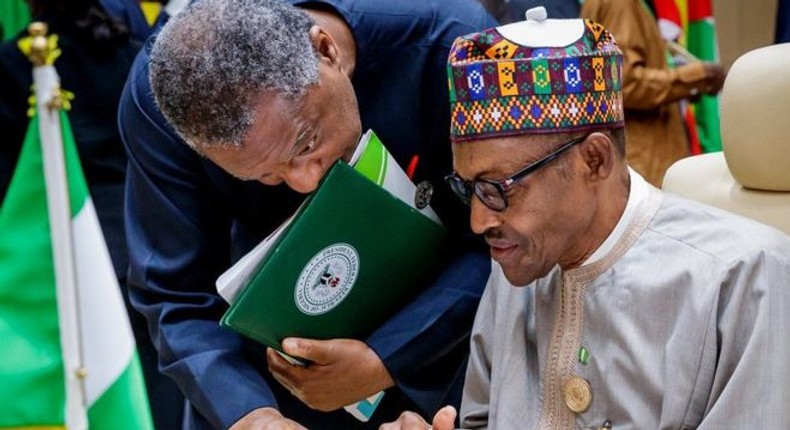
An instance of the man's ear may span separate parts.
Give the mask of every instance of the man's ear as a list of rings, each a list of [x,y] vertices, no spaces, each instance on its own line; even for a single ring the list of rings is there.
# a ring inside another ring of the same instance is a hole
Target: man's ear
[[[324,62],[328,65],[335,65],[339,64],[339,48],[333,37],[324,29],[318,25],[313,25],[309,31],[309,35],[314,49],[318,56],[320,61]]]
[[[589,135],[579,148],[584,162],[588,170],[588,176],[591,181],[599,181],[605,179],[611,175],[614,168],[616,148],[612,139],[609,135],[599,132],[594,132]]]

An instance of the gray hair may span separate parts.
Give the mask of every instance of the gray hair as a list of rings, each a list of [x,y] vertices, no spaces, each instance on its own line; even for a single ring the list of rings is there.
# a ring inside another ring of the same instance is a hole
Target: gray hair
[[[256,113],[256,102],[262,91],[271,91],[293,98],[303,95],[307,86],[318,82],[318,58],[308,34],[314,22],[307,14],[293,6],[274,0],[204,0],[193,4],[166,24],[157,38],[151,53],[149,75],[156,103],[165,117],[190,146],[240,146],[251,126]]]

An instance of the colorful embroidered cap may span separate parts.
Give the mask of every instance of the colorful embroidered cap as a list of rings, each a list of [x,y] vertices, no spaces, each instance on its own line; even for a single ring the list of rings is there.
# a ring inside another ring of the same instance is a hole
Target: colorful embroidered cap
[[[455,141],[532,133],[559,133],[581,131],[603,127],[622,127],[624,123],[621,87],[622,54],[611,34],[601,24],[581,19],[546,19],[546,10],[541,7],[527,10],[527,20],[470,34],[456,39],[451,49],[448,61],[448,76],[451,111],[451,139]]]

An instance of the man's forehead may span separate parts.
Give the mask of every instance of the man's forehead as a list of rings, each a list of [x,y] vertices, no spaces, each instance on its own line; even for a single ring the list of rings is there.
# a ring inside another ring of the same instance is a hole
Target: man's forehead
[[[511,171],[513,167],[538,158],[545,154],[545,148],[552,137],[534,134],[524,134],[520,135],[457,142],[452,144],[453,157],[455,170],[464,177],[472,177],[482,174],[493,174]]]
[[[269,145],[275,144],[279,137],[288,134],[295,134],[302,124],[310,118],[303,111],[304,104],[301,98],[295,98],[278,94],[273,92],[265,91],[257,99],[257,104],[251,126],[244,139],[245,146],[251,143],[258,143],[265,142]]]
[[[512,156],[521,154],[540,153],[543,148],[552,142],[561,140],[558,134],[553,135],[539,134],[531,134],[523,133],[510,136],[502,136],[483,139],[473,139],[466,141],[453,143],[452,148],[453,154],[469,155],[473,154],[485,158],[504,156]]]
[[[303,107],[308,91],[300,95],[289,95],[273,90],[263,90],[251,100],[256,104],[256,112],[265,111],[270,114],[278,112],[288,116],[297,112]]]

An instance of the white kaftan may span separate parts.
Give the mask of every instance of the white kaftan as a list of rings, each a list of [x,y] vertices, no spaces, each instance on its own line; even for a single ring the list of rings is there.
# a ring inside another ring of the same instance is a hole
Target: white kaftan
[[[585,265],[565,272],[556,267],[550,274],[523,287],[512,287],[495,263],[472,332],[471,353],[461,411],[461,427],[467,429],[523,430],[600,429],[608,421],[612,429],[790,429],[790,239],[776,230],[723,211],[660,192],[632,171],[631,191],[626,211],[610,237]],[[587,411],[576,414],[566,404],[564,382],[576,375],[588,381],[592,400]]]

